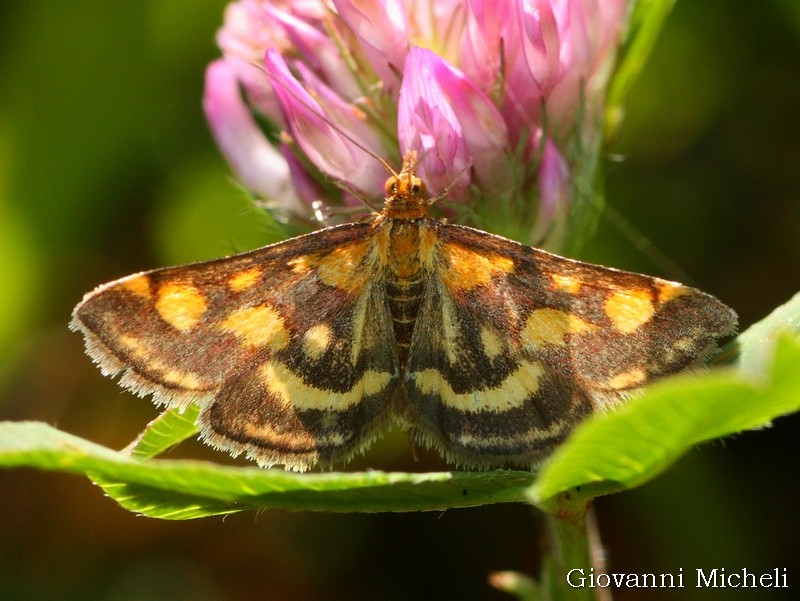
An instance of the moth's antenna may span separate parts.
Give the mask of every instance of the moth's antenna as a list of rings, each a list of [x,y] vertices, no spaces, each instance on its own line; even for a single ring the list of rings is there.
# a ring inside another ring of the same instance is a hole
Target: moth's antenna
[[[380,212],[379,208],[375,206],[367,199],[362,196],[362,191],[355,189],[343,180],[329,176],[327,176],[329,180],[333,182],[335,185],[344,190],[351,193],[351,194],[374,212]],[[344,212],[344,208],[338,208],[337,212]]]
[[[399,173],[383,158],[372,151],[351,136],[325,114],[320,104],[313,105],[305,98],[301,96],[293,89],[278,79],[271,76],[262,64],[247,60],[246,63],[261,72],[270,82],[273,86],[278,85],[295,99],[299,103],[336,131],[340,135],[366,154],[374,159],[393,177],[400,177]],[[379,209],[367,198],[364,191],[355,189],[344,181],[323,173],[326,178],[341,189],[350,193],[369,209],[378,213]],[[315,212],[320,223],[325,223],[326,219],[319,220],[320,212],[317,208]],[[304,86],[310,97],[314,98],[313,92]]]
[[[466,165],[462,168],[442,190],[428,200],[428,204],[432,204],[446,197],[455,186],[462,175],[467,171],[473,167],[473,162],[471,158]]]
[[[321,107],[316,107],[308,103],[305,98],[300,97],[294,90],[287,86],[282,82],[270,76],[266,70],[261,68],[273,85],[279,85],[297,101],[311,111],[343,137],[366,154],[379,162],[386,170],[391,175],[396,177],[398,174],[387,161],[356,140],[330,119],[323,112],[319,112]],[[311,91],[307,90],[309,95],[313,97]]]
[[[603,208],[603,218],[614,226],[630,244],[650,260],[667,277],[681,281],[689,285],[694,285],[694,279],[676,262],[672,259],[646,236],[621,213],[612,206],[607,204]]]

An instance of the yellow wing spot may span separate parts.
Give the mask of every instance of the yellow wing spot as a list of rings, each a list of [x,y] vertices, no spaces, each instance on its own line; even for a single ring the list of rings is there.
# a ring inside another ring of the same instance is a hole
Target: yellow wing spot
[[[419,260],[421,265],[429,269],[434,265],[434,259],[439,243],[439,237],[436,231],[430,228],[420,228],[419,235]]]
[[[515,268],[514,260],[495,254],[482,255],[456,244],[451,243],[443,245],[442,252],[450,264],[446,267],[444,276],[450,288],[458,290],[468,290],[488,284],[494,275],[512,273]]]
[[[694,340],[689,336],[685,336],[677,339],[666,353],[663,358],[667,363],[671,363],[682,357],[697,354],[694,350],[695,346]]]
[[[352,320],[351,330],[354,334],[351,343],[351,363],[354,367],[358,362],[359,357],[362,351],[363,341],[366,328],[364,326],[367,315],[367,310],[370,305],[371,298],[367,293],[357,298]]]
[[[371,270],[364,265],[365,259],[370,250],[372,245],[366,242],[359,242],[340,247],[318,260],[316,264],[319,278],[325,284],[349,292],[359,292],[371,277]]]
[[[672,347],[680,351],[687,353],[691,352],[694,348],[695,344],[695,340],[689,336],[685,336],[677,339]]]
[[[457,351],[460,333],[455,315],[454,308],[451,301],[447,296],[443,295],[440,310],[441,310],[443,329],[443,337],[445,349],[449,363],[454,366],[458,361],[458,356]]]
[[[642,368],[637,368],[621,373],[607,381],[607,387],[617,390],[630,389],[641,385],[647,380],[647,372]]]
[[[577,294],[579,291],[582,285],[580,281],[573,277],[568,275],[555,273],[550,276],[556,288],[572,294]]]
[[[497,336],[490,330],[485,327],[482,327],[480,335],[484,352],[488,358],[493,358],[499,356],[504,351],[501,343]]]
[[[143,354],[144,350],[141,342],[139,338],[129,333],[125,333],[127,334],[120,335],[117,341],[120,345],[131,351],[135,356],[139,354]]]
[[[197,375],[189,372],[184,372],[176,370],[167,370],[162,376],[162,378],[165,383],[189,390],[196,390],[201,389],[202,385]]]
[[[544,369],[540,363],[533,361],[523,361],[497,388],[483,389],[462,393],[456,393],[450,384],[438,370],[428,369],[411,374],[415,383],[422,393],[438,396],[443,404],[461,411],[473,413],[485,411],[498,413],[521,407],[527,398],[536,393],[539,388],[539,380],[544,374]]]
[[[243,291],[255,285],[259,280],[263,272],[263,269],[259,267],[252,267],[233,276],[228,280],[228,284],[231,290],[238,293]]]
[[[541,308],[533,311],[527,319],[522,334],[522,340],[524,345],[536,347],[547,345],[566,345],[566,334],[586,334],[596,330],[599,327],[578,317],[560,310],[549,308]]]
[[[568,315],[568,332],[571,334],[585,334],[590,333],[598,329],[596,325],[586,321],[574,315]]]
[[[132,358],[144,364],[149,370],[162,372],[166,370],[166,366],[162,361],[153,358],[146,345],[137,337],[129,333],[127,333],[120,336],[117,340],[118,344],[130,352]]]
[[[666,282],[661,284],[658,291],[658,305],[662,304],[689,293],[691,289],[681,284],[670,282]]]
[[[232,313],[218,326],[233,334],[251,346],[268,347],[274,352],[278,351],[286,347],[289,341],[289,334],[278,311],[269,305],[263,305],[236,310]]]
[[[376,262],[380,265],[384,265],[388,264],[391,245],[391,228],[387,227],[379,227],[384,217],[379,215],[376,219],[373,226],[373,233],[372,238],[373,252]]]
[[[299,256],[289,261],[288,264],[292,270],[296,274],[305,274],[311,269],[312,265],[311,261],[309,256],[305,255],[303,256]]]
[[[189,390],[197,390],[203,388],[203,384],[198,375],[188,372],[184,372],[168,368],[164,362],[154,358],[145,345],[139,338],[129,333],[120,336],[117,340],[119,345],[129,350],[133,358],[144,363],[144,365],[149,371],[161,373],[160,380],[165,384],[176,386]]]
[[[246,436],[252,439],[268,441],[274,448],[287,449],[308,449],[324,443],[333,438],[330,436],[323,438],[308,433],[297,427],[286,428],[269,422],[259,422],[257,425],[246,420],[240,427]],[[308,464],[301,468],[295,466],[291,469],[298,469],[298,471],[304,471],[319,460],[318,453],[307,455]],[[274,459],[267,464],[280,463],[280,460]],[[334,444],[338,441],[333,440]]]
[[[303,338],[303,351],[309,357],[314,360],[318,359],[325,351],[328,347],[331,341],[332,335],[331,328],[326,324],[318,324],[309,329],[305,334]]]
[[[129,278],[119,284],[122,288],[131,292],[144,299],[150,299],[152,295],[150,287],[150,278],[146,274]]]
[[[471,447],[476,450],[487,447],[508,446],[510,442],[519,443],[523,442],[530,443],[534,443],[544,441],[549,441],[561,435],[575,424],[566,420],[560,420],[552,423],[546,430],[540,427],[532,428],[526,432],[510,436],[487,436],[483,433],[475,434],[463,434],[458,437],[458,442],[464,446]]]
[[[614,292],[605,303],[605,313],[610,318],[617,330],[624,334],[632,333],[651,319],[655,312],[655,307],[649,290],[632,288],[628,290]]]
[[[385,390],[392,377],[390,373],[371,370],[365,371],[362,377],[348,392],[337,392],[326,389],[315,388],[305,383],[303,379],[295,374],[284,364],[270,359],[260,367],[259,371],[263,385],[289,408],[295,411],[311,410],[334,411],[341,411],[361,402],[364,397],[377,394]]]
[[[182,331],[188,330],[196,326],[207,308],[204,296],[198,289],[191,285],[179,283],[166,283],[159,288],[158,295],[155,305],[157,311],[161,318],[173,327]]]

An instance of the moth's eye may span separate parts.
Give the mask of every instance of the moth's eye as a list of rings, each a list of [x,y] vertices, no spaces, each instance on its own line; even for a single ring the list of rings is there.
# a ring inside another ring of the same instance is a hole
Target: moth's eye
[[[410,192],[415,196],[420,196],[424,195],[426,190],[424,182],[420,178],[414,177],[411,182]]]
[[[395,195],[397,191],[397,181],[395,177],[391,177],[386,181],[385,186],[385,195],[390,196]]]

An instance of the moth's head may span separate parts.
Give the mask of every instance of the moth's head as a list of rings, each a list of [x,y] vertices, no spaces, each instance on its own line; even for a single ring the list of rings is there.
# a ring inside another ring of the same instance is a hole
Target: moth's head
[[[402,169],[399,173],[393,173],[387,180],[385,184],[385,192],[387,201],[395,203],[418,204],[427,204],[427,190],[425,185],[421,178],[417,177],[414,172],[417,158],[416,151],[408,151],[404,157]]]
[[[407,177],[395,176],[391,176],[386,182],[385,187],[385,191],[387,198],[396,198],[394,199],[414,197],[422,201],[426,200],[427,194],[426,186],[423,181],[418,177],[412,175]]]

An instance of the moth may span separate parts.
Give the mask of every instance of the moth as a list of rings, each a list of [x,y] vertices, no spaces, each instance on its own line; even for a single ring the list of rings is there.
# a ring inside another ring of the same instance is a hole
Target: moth
[[[228,258],[139,273],[101,286],[86,295],[74,311],[70,326],[84,335],[88,353],[106,375],[119,375],[121,385],[162,405],[181,408],[198,404],[200,437],[214,447],[250,457],[263,466],[281,465],[297,471],[342,464],[364,449],[393,423],[407,431],[414,444],[437,449],[446,460],[462,467],[479,469],[510,465],[536,467],[589,413],[606,411],[648,383],[700,363],[736,325],[736,313],[713,296],[679,283],[567,259],[482,231],[431,218],[425,185],[415,174],[416,153],[407,153],[401,171],[388,178],[384,208],[367,220],[331,227]]]

